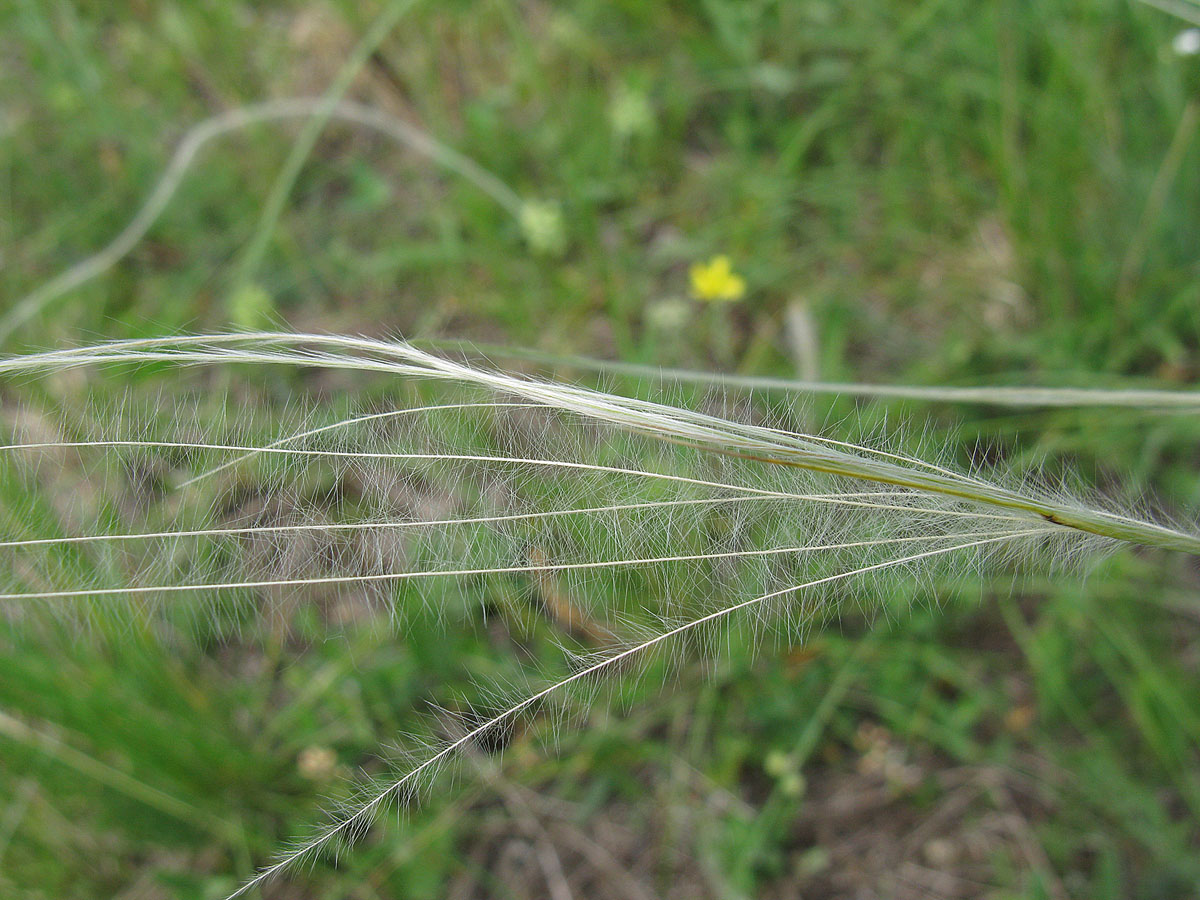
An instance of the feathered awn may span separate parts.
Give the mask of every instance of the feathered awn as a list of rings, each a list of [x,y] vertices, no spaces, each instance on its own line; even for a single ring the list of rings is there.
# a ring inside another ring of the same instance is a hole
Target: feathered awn
[[[847,443],[741,423],[690,410],[472,366],[429,353],[404,342],[330,335],[259,332],[174,337],[109,342],[74,349],[0,359],[0,374],[63,369],[102,363],[174,362],[182,364],[282,364],[347,369],[471,385],[670,442],[774,465],[782,465],[950,497],[1026,514],[1062,527],[1120,541],[1200,554],[1200,536],[1153,522],[1076,504],[1052,496],[1024,493],[918,460]]]
[[[658,628],[578,661],[568,673],[508,700],[385,784],[242,886],[233,898],[305,859],[352,842],[385,806],[412,796],[440,766],[469,744],[556,696],[667,645],[745,614],[759,619],[776,610],[802,625],[823,607],[814,598],[859,580],[954,560],[959,566],[1055,543],[1073,552],[1125,542],[1200,555],[1200,534],[1072,499],[1050,490],[1009,485],[902,454],[570,385],[452,360],[402,342],[328,335],[263,332],[118,341],[0,360],[0,376],[44,373],[85,366],[170,362],[181,365],[282,365],[340,369],[463,387],[488,396],[482,401],[427,404],[349,417],[263,441],[110,437],[14,442],[0,448],[1,453],[65,450],[112,453],[168,451],[221,459],[179,483],[186,486],[253,459],[285,465],[393,466],[425,472],[442,467],[446,484],[462,488],[466,466],[494,479],[473,493],[481,507],[466,514],[352,522],[281,522],[0,540],[0,550],[30,554],[71,545],[160,546],[166,559],[175,559],[180,540],[267,541],[274,551],[304,534],[335,542],[341,533],[414,535],[407,557],[385,548],[366,571],[260,573],[235,555],[234,569],[182,576],[168,566],[162,578],[112,586],[70,585],[15,589],[0,596],[5,603],[139,595],[169,596],[353,584],[389,585],[537,573],[574,578],[634,571],[682,572],[685,585],[721,579],[733,592],[718,593],[710,609],[662,619]],[[600,428],[706,463],[704,470],[679,471],[620,458],[591,461],[587,444],[556,445],[555,429],[536,430],[529,453],[458,447],[436,427],[417,448],[398,450],[389,441],[362,440],[363,428],[410,423],[424,416],[519,416],[539,413]],[[524,480],[552,483],[580,502],[491,509],[482,498],[519,496]],[[722,510],[759,537],[711,538],[704,530]],[[553,542],[556,556],[513,559],[532,537]],[[590,479],[615,489],[593,499]]]

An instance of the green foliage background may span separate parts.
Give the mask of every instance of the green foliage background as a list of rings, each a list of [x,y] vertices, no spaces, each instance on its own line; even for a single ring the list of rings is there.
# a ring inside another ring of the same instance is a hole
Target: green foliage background
[[[1171,51],[1182,22],[1132,2],[630,2],[480,2],[415,4],[369,59],[348,95],[414,123],[499,176],[523,197],[560,205],[565,239],[560,253],[534,253],[511,216],[474,187],[373,136],[331,123],[301,173],[260,263],[242,255],[297,128],[267,125],[233,135],[207,150],[151,234],[116,269],[58,301],[4,349],[277,322],[299,329],[503,343],[662,365],[788,376],[807,366],[825,379],[952,384],[1190,385],[1200,377],[1200,59]],[[275,897],[541,896],[546,886],[516,833],[513,790],[554,835],[578,897],[630,896],[624,882],[577,848],[588,841],[654,896],[791,896],[1188,897],[1200,888],[1200,611],[1195,563],[1165,554],[1123,554],[1103,562],[1084,580],[1060,576],[997,583],[959,597],[914,587],[914,612],[893,618],[854,617],[793,650],[732,649],[717,663],[694,661],[664,691],[651,674],[562,736],[559,754],[542,753],[538,723],[403,821],[387,823],[338,868],[323,865],[267,892]],[[379,769],[378,746],[413,728],[428,704],[471,700],[473,680],[513,678],[529,655],[555,638],[555,623],[414,623],[402,633],[361,622],[330,635],[315,620],[219,641],[194,628],[144,629],[99,611],[91,633],[20,617],[0,634],[0,895],[24,898],[222,897],[316,813],[336,784],[299,764],[333,754],[334,770]],[[135,211],[190,124],[246,102],[322,92],[382,7],[378,3],[88,2],[13,0],[0,10],[0,308],[107,242]],[[813,416],[861,431],[908,418],[927,440],[1022,467],[1071,468],[1118,497],[1152,493],[1183,516],[1200,507],[1195,417],[1085,411],[1031,412],[822,401]],[[727,253],[750,288],[739,303],[710,307],[687,298],[689,264]],[[84,384],[63,379],[0,385],[0,412],[78,404]],[[0,488],[0,522],[52,521],[55,504],[7,473]],[[344,402],[353,383],[302,381],[271,386]],[[798,309],[814,327],[816,355],[806,357],[786,328]],[[113,372],[85,385],[117,398],[129,384]]]

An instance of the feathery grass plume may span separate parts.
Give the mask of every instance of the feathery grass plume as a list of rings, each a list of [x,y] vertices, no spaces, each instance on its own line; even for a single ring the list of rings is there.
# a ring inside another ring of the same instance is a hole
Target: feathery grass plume
[[[352,371],[377,376],[390,393],[375,409],[329,411],[321,401],[271,416],[243,398],[228,421],[135,409],[69,416],[57,427],[31,417],[8,423],[12,436],[0,448],[0,466],[38,495],[49,494],[55,477],[94,485],[98,500],[81,491],[38,516],[10,516],[0,547],[6,561],[0,604],[9,615],[34,605],[55,604],[67,614],[98,601],[126,603],[134,616],[161,600],[165,614],[220,617],[219,627],[237,629],[251,616],[284,614],[301,593],[335,622],[377,604],[399,619],[422,614],[452,620],[478,601],[512,613],[540,609],[564,625],[568,635],[558,667],[530,686],[500,693],[394,778],[368,788],[325,829],[297,844],[232,895],[237,896],[290,867],[354,843],[382,810],[413,798],[467,746],[502,745],[518,717],[536,711],[563,714],[566,697],[585,707],[609,675],[696,641],[738,640],[774,627],[802,633],[850,604],[875,605],[877,597],[913,581],[1030,559],[1074,560],[1125,542],[1200,554],[1195,531],[1116,511],[1017,478],[958,472],[946,464],[737,418],[723,412],[645,401],[454,361],[400,342],[326,335],[254,332],[120,341],[0,360],[0,376],[29,376],[97,365],[281,366]]]
[[[996,385],[974,386],[879,384],[852,382],[838,382],[713,373],[684,369],[652,366],[573,355],[560,355],[530,349],[488,345],[449,340],[425,340],[417,343],[437,349],[483,354],[504,359],[524,360],[549,366],[650,380],[655,383],[697,384],[709,387],[771,392],[985,405],[1003,407],[1069,407],[1073,408],[1102,407],[1130,408],[1152,412],[1173,411],[1185,412],[1200,409],[1200,391],[1141,388],[1094,388]]]
[[[667,442],[758,462],[792,467],[965,500],[1038,517],[1063,527],[1117,540],[1194,553],[1200,551],[1200,537],[1184,530],[1033,491],[1023,491],[955,472],[943,466],[825,438],[740,423],[691,410],[475,367],[437,356],[403,342],[329,335],[260,332],[115,341],[74,349],[0,359],[0,374],[67,369],[101,363],[136,363],[140,362],[284,364],[355,370],[470,385],[522,399]],[[257,452],[295,452],[282,447]]]

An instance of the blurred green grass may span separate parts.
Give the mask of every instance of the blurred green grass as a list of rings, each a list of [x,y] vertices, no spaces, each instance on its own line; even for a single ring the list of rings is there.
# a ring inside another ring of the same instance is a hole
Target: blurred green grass
[[[416,6],[373,55],[349,95],[413,122],[494,172],[522,196],[561,204],[567,244],[561,257],[530,253],[514,220],[473,187],[374,137],[332,123],[301,174],[253,281],[261,313],[297,328],[512,343],[666,365],[789,375],[808,364],[829,380],[1192,384],[1200,374],[1200,143],[1194,135],[1200,61],[1170,52],[1180,22],[1134,3],[1039,0],[1008,4],[764,2],[578,3],[451,2]],[[898,857],[913,896],[1187,897],[1200,888],[1200,666],[1195,567],[1174,557],[1124,555],[1102,562],[1082,585],[1070,577],[983,586],[984,597],[895,597],[874,627],[854,616],[795,651],[730,650],[719,664],[692,662],[666,692],[648,675],[618,705],[563,735],[558,755],[538,751],[551,723],[534,723],[503,756],[502,775],[561,838],[582,896],[625,896],[580,845],[596,846],[658,896],[845,896],[878,888]],[[338,769],[376,768],[378,745],[417,727],[426,706],[469,703],[479,681],[516,679],[522,664],[511,639],[465,612],[451,629],[417,621],[402,634],[355,624],[332,636],[300,619],[294,633],[219,640],[183,623],[157,629],[98,611],[90,635],[40,620],[5,625],[0,670],[0,892],[20,897],[221,897],[299,827],[313,822]],[[10,303],[104,243],[131,217],[189,125],[221,110],[271,97],[321,93],[380,7],[348,3],[79,3],[18,0],[0,11],[0,303]],[[263,125],[210,147],[150,235],[113,271],[63,298],[8,348],[229,326],[238,314],[233,272],[296,128]],[[836,403],[817,406],[818,419],[869,431],[904,415],[973,455],[976,436],[1013,465],[1073,466],[1114,494],[1154,493],[1184,515],[1200,506],[1194,419],[1086,412],[1027,414]],[[268,892],[279,897],[537,896],[545,889],[535,865],[513,848],[513,800],[469,765],[459,787],[384,829],[342,862]],[[725,252],[750,286],[742,302],[709,310],[686,298],[689,264]],[[0,386],[3,409],[78,404],[81,385],[68,381]],[[55,517],[53,504],[7,472],[0,501],[10,524]],[[799,360],[784,321],[797,304],[815,324],[817,358]],[[278,377],[265,390],[342,394],[348,384],[299,385]],[[553,639],[554,623],[534,622],[526,639],[535,648]],[[129,383],[97,376],[87,389],[118,396]],[[919,881],[940,867],[951,881]]]

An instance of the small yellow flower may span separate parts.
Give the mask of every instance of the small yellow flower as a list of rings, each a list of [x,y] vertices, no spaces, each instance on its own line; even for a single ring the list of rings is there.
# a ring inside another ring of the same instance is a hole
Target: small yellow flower
[[[689,272],[690,276],[691,292],[695,298],[706,301],[738,301],[745,293],[746,287],[744,279],[732,271],[730,259],[725,255],[717,255],[706,263],[696,263],[692,265]]]

